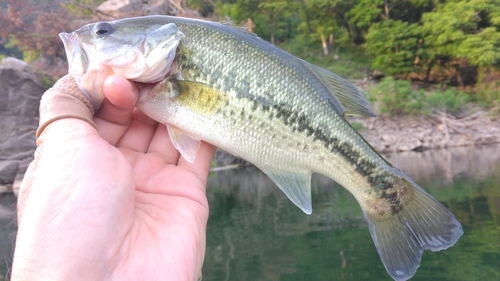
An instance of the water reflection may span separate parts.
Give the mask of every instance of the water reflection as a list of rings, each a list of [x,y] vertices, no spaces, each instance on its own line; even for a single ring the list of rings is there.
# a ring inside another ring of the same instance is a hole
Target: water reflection
[[[203,274],[205,280],[391,280],[379,259],[358,205],[352,195],[325,177],[313,175],[313,215],[307,216],[294,206],[278,188],[264,175],[255,168],[241,171],[229,171],[212,174],[209,183],[208,195],[211,211],[208,227],[207,251]],[[500,178],[500,146],[472,148],[458,148],[441,151],[414,152],[386,155],[387,159],[409,175],[449,208],[464,225],[465,234],[458,244],[449,250],[437,253],[425,252],[423,261],[413,280],[500,280],[500,188],[498,182]]]
[[[422,152],[414,152],[414,151],[384,155],[384,158],[417,181],[437,180],[450,182],[458,176],[465,176],[477,178],[482,178],[487,177],[498,172],[500,165],[500,145],[490,145],[492,146],[464,147],[456,147],[440,150],[430,150]]]
[[[292,281],[297,280],[391,280],[377,254],[359,206],[351,194],[325,177],[314,174],[312,185],[313,212],[311,216],[306,215],[291,203],[286,197],[266,176],[256,169],[249,169],[214,173],[210,175],[207,193],[210,204],[210,215],[207,232],[207,249],[203,273],[204,281],[239,280],[245,281],[272,280]],[[500,145],[495,146],[428,151],[421,153],[412,152],[386,155],[387,159],[409,175],[425,189],[447,206],[464,226],[465,234],[454,247],[439,253],[424,252],[422,265],[412,280],[500,280],[500,183]],[[10,267],[16,228],[14,195],[0,195],[0,280],[7,280]]]

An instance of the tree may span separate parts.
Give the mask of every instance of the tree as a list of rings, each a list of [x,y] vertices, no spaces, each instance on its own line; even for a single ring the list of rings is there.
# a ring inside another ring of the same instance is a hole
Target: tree
[[[69,32],[80,26],[80,23],[73,24],[78,16],[72,14],[64,7],[61,4],[68,2],[63,0],[39,1],[35,0],[2,0],[5,8],[0,10],[0,34],[1,42],[22,51],[24,60],[32,63],[33,68],[37,71],[42,72],[46,75],[56,79],[66,73],[66,59],[64,47],[59,37],[59,33],[64,32]],[[91,3],[95,4],[103,1],[93,0],[73,0],[72,3]]]
[[[303,20],[298,27],[304,33],[311,37],[315,41],[321,41],[323,52],[324,55],[328,55],[334,42],[336,37],[347,33],[353,43],[356,36],[356,32],[346,18],[347,13],[358,1],[340,0],[302,0],[300,7]]]
[[[291,27],[293,20],[299,17],[294,15],[295,2],[290,0],[231,0],[227,1],[221,0],[217,3],[216,13],[223,16],[229,17],[229,19],[237,24],[241,24],[250,22],[254,23],[255,28],[252,30],[261,37],[270,41],[274,44],[276,40],[281,40],[288,37],[293,31]]]
[[[392,19],[384,19],[372,24],[366,36],[366,51],[375,56],[373,67],[381,70],[390,75],[397,75],[401,77],[409,77],[427,82],[452,81],[458,85],[474,84],[477,79],[477,67],[498,67],[500,60],[500,0],[469,0],[463,1],[449,0],[437,5],[434,10],[421,13],[419,21],[414,22]],[[401,13],[394,13],[390,12],[389,15],[401,18]],[[421,0],[418,4],[428,4],[425,0]],[[394,5],[389,7],[394,9]]]
[[[265,1],[260,3],[258,6],[262,13],[267,16],[269,25],[270,35],[270,40],[271,44],[275,45],[275,32],[276,22],[278,17],[289,4],[287,0],[267,0]]]
[[[421,46],[421,34],[419,25],[415,23],[408,23],[397,20],[390,19],[374,24],[368,32],[366,39],[366,51],[370,54],[376,56],[372,66],[373,68],[383,70],[386,75],[403,75],[403,77],[409,73],[414,72],[420,72],[420,68],[424,60],[425,52]]]
[[[467,1],[449,1],[439,6],[436,11],[424,14],[422,27],[426,46],[434,55],[442,55],[460,58],[466,58],[471,65],[493,65],[497,63],[500,58],[500,33],[498,29],[500,26],[500,1],[496,0],[471,0]]]

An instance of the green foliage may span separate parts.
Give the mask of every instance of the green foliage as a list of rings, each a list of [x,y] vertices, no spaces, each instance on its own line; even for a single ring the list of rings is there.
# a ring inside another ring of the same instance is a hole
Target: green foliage
[[[26,48],[26,49],[19,51],[22,53],[22,57],[19,58],[28,63],[35,61],[39,56],[41,51],[37,50],[31,49]],[[5,48],[10,49],[18,49],[18,45],[19,43],[16,37],[16,36],[11,34],[8,38],[8,42],[4,45]]]
[[[426,95],[422,90],[413,90],[411,83],[391,78],[384,79],[380,85],[371,89],[371,98],[377,102],[381,111],[393,114],[412,114],[420,110],[433,107],[453,112],[471,99],[485,104],[500,103],[499,85],[494,84],[500,65],[500,0],[266,0],[186,0],[184,4],[199,11],[204,16],[210,16],[238,24],[246,23],[250,18],[253,23],[253,32],[264,39],[272,41],[290,53],[334,72],[349,79],[361,79],[366,77],[370,69],[381,70],[383,74],[399,78],[446,84],[473,85],[478,80],[474,97],[456,90],[438,91]],[[6,0],[6,9],[0,11],[1,38],[8,44],[0,47],[0,55],[9,55],[17,49],[20,57],[29,62],[39,57],[49,64],[64,57],[64,50],[57,34],[62,31],[68,31],[70,21],[76,17],[88,18],[104,0],[62,0],[46,1],[24,0]],[[491,70],[482,78],[482,69]]]
[[[372,67],[379,70],[388,75],[395,75],[399,77],[406,77],[410,74],[427,82],[431,73],[437,79],[430,79],[435,81],[450,80],[457,74],[458,65],[467,66],[492,66],[496,67],[500,65],[500,0],[467,0],[463,1],[453,0],[438,2],[434,4],[427,0],[401,1],[401,5],[396,6],[395,2],[389,1],[390,5],[382,9],[380,0],[363,0],[359,3],[371,3],[367,7],[372,7],[372,11],[361,15],[362,8],[358,5],[349,12],[354,16],[350,19],[354,21],[360,26],[365,27],[370,26],[366,35],[366,51],[375,57]],[[400,8],[404,3],[417,8],[417,15]],[[433,11],[428,8],[435,4]]]
[[[357,131],[364,130],[366,129],[362,123],[357,122],[353,122],[352,124],[351,122],[351,125],[353,128],[354,129]]]
[[[481,105],[488,106],[496,105],[500,104],[500,81],[494,81],[496,82],[488,83],[483,83],[480,85],[476,87],[475,101]]]
[[[438,57],[463,58],[467,59],[471,65],[483,66],[494,65],[500,60],[500,33],[498,30],[500,7],[500,1],[496,0],[469,0],[467,1],[448,1],[438,6],[435,11],[424,14],[422,18],[422,36],[428,53],[434,58]]]
[[[379,85],[370,88],[368,94],[368,99],[376,105],[382,113],[389,113],[390,115],[411,114],[419,112],[423,107],[423,102],[425,98],[425,94],[423,90],[414,90],[410,81],[400,80],[396,80],[392,77],[386,77],[381,81]]]
[[[372,65],[375,69],[382,69],[386,75],[394,75],[413,72],[417,63],[417,57],[425,56],[425,52],[420,47],[420,38],[419,25],[414,23],[411,24],[397,20],[386,20],[373,25],[366,37],[366,50],[368,54],[375,56],[375,59]]]
[[[350,22],[355,23],[359,27],[363,28],[367,28],[371,26],[375,22],[380,20],[383,8],[384,0],[360,0],[349,12],[348,14]]]
[[[432,10],[435,0],[358,0],[348,13],[348,17],[350,22],[357,25],[361,29],[366,30],[376,23],[387,20],[401,20],[410,23],[415,23],[419,22],[421,17],[424,12]]]
[[[417,90],[413,88],[410,81],[402,80],[396,80],[392,77],[386,77],[381,81],[379,85],[370,88],[367,96],[370,101],[375,103],[378,109],[383,113],[387,113],[391,115],[411,114],[420,113],[431,113],[433,109],[437,109],[451,113],[456,113],[459,109],[464,107],[471,100],[471,96],[465,92],[459,91],[455,88],[450,88],[444,91],[436,90],[426,94],[423,89]]]
[[[211,16],[214,12],[214,4],[212,1],[198,0],[187,0],[186,2],[187,6],[198,11],[202,16],[206,17]]]
[[[40,51],[36,50],[25,50],[27,51],[23,51],[23,60],[28,63],[34,62],[40,55]]]
[[[68,3],[61,3],[61,6],[66,8],[68,10],[74,15],[87,17],[91,16],[95,14],[95,9],[101,4],[107,0],[73,0]]]
[[[307,36],[296,36],[293,40],[277,45],[282,49],[300,58],[329,70],[347,79],[362,79],[366,77],[368,68],[371,63],[371,58],[364,53],[361,47],[354,46],[349,48],[339,46],[332,49],[329,55],[324,56],[320,47],[313,48],[309,47],[315,43]]]
[[[471,99],[470,95],[464,92],[459,91],[455,88],[450,88],[445,91],[433,91],[426,97],[425,102],[428,105],[434,108],[444,111],[452,113],[456,113],[458,109],[459,109],[466,105]]]

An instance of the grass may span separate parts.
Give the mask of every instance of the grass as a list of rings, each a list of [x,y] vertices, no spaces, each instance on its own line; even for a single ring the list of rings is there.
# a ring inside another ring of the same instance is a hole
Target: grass
[[[394,116],[399,115],[428,114],[432,113],[433,109],[436,109],[453,114],[464,108],[471,100],[471,96],[467,93],[454,88],[450,88],[444,91],[438,90],[432,90],[427,92],[422,89],[418,90],[413,88],[410,81],[404,80],[396,80],[391,77],[386,77],[377,85],[370,88],[368,92],[367,97],[371,103],[375,104],[378,111]]]
[[[352,124],[351,122],[351,125],[353,128],[354,129],[357,131],[365,130],[367,128],[361,123],[357,122],[353,122]]]

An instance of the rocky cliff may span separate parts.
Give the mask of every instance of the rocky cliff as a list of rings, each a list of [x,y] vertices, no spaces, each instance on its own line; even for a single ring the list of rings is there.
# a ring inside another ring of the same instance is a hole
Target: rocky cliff
[[[35,148],[35,134],[38,124],[38,113],[39,101],[44,91],[37,78],[25,62],[14,58],[5,58],[0,63],[0,192],[10,191],[16,178],[20,179],[26,170],[29,163],[32,159]]]

